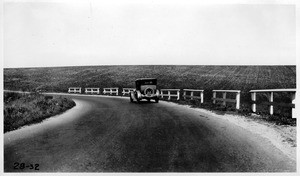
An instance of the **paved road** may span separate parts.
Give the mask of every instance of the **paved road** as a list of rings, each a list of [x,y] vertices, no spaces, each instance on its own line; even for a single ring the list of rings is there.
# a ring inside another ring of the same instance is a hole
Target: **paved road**
[[[257,172],[263,172],[296,171],[295,161],[291,160],[265,139],[230,123],[184,107],[164,102],[157,103],[143,103],[139,104],[129,103],[129,99],[121,98],[77,96],[71,96],[77,103],[76,107],[59,116],[47,120],[40,124],[30,126],[4,134],[4,172],[38,172],[28,167],[24,169],[14,169],[14,162],[24,163],[29,166],[31,164],[39,164],[38,171],[45,172]]]

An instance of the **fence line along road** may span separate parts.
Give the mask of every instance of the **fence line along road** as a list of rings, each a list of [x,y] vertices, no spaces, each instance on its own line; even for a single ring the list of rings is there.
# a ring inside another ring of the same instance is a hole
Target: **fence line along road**
[[[296,118],[296,112],[295,108],[296,100],[296,89],[263,89],[259,90],[250,90],[252,103],[251,109],[255,114],[256,110],[256,93],[269,93],[268,96],[269,102],[265,103],[269,105],[269,112],[272,116],[274,112],[274,105],[292,108],[292,118]],[[240,96],[241,90],[213,90],[213,96],[212,100],[214,105],[218,101],[222,101],[222,105],[226,105],[226,102],[231,102],[236,103],[236,109],[240,109]],[[183,89],[183,97],[185,101],[187,97],[188,98],[195,99],[200,99],[202,104],[204,97],[204,90],[192,89]],[[290,98],[292,102],[290,103],[277,103],[273,102],[274,98],[274,92],[290,92]],[[168,97],[168,100],[171,100],[171,97],[177,97],[178,101],[180,98],[180,89],[160,89],[160,98]],[[110,94],[110,95],[114,94],[118,95],[119,91],[118,87],[113,88],[103,88],[103,94]],[[81,93],[81,87],[68,87],[68,93]],[[85,88],[85,93],[95,93],[100,94],[100,88]],[[122,95],[129,94],[130,91],[135,90],[134,88],[123,88]],[[227,99],[226,97],[227,93],[236,93],[235,99]],[[222,98],[217,98],[217,92],[222,92]],[[6,92],[17,92],[15,91],[3,90]],[[201,94],[198,96],[195,95],[196,92]],[[187,95],[187,92],[190,92],[190,95]],[[170,93],[175,92],[177,93]]]
[[[161,94],[160,93],[161,98],[162,98],[166,96],[168,97],[168,101],[169,99],[170,101],[171,97],[177,97],[177,100],[181,99],[180,98],[180,89],[162,89],[160,90]],[[171,94],[171,92],[176,92],[176,94]],[[167,92],[167,94],[162,93],[164,92]]]
[[[71,87],[68,89],[68,93],[81,93],[81,87]]]
[[[213,104],[215,104],[217,100],[218,101],[222,101],[224,106],[226,105],[226,102],[231,102],[236,103],[236,109],[240,109],[240,92],[242,91],[238,90],[213,90],[213,96],[212,101],[213,99]],[[227,99],[226,97],[227,93],[235,93],[236,95],[235,99]],[[222,98],[217,98],[216,96],[217,92],[222,92]]]
[[[256,112],[256,94],[259,93],[268,93],[268,96],[269,102],[265,104],[268,104],[269,106],[269,111],[270,115],[273,115],[274,111],[274,105],[289,107],[293,108],[292,109],[292,118],[296,118],[295,106],[296,98],[295,100],[296,94],[296,89],[262,89],[260,90],[251,90],[249,91],[251,94],[252,105],[251,108],[254,113]],[[274,98],[274,92],[289,92],[291,93],[290,98],[292,102],[293,103],[275,103],[273,102]]]
[[[110,95],[114,94],[118,95],[119,89],[120,88],[103,88],[103,94],[110,94]]]
[[[203,103],[204,99],[204,93],[203,95],[204,90],[190,89],[183,89],[184,93],[183,91],[183,97],[185,101],[187,99],[185,98],[190,98],[191,100],[196,99],[200,99],[201,103]],[[193,93],[198,93],[199,91],[199,95],[198,96]],[[187,92],[190,92],[190,95],[187,95]]]
[[[85,88],[85,93],[87,94],[91,93],[89,94],[95,94],[93,93],[100,94],[100,88]]]
[[[123,88],[122,94],[124,95],[122,96],[129,95],[130,91],[134,91],[136,89],[134,88]]]

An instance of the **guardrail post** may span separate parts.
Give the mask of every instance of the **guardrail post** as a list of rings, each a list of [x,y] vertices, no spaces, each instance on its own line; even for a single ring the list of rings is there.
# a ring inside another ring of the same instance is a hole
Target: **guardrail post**
[[[237,92],[236,95],[236,109],[240,109],[240,92]]]
[[[168,100],[172,99],[171,98],[170,91],[168,91]]]
[[[184,91],[183,96],[185,101],[186,100],[186,96],[185,98],[186,94],[186,90],[182,90]]]
[[[269,97],[269,102],[272,103],[273,103],[273,101],[274,93],[272,92],[270,92]],[[273,113],[273,105],[271,104],[269,108],[270,114],[271,115],[273,115],[274,111]]]
[[[216,91],[213,91],[213,104],[217,103],[216,102],[215,97],[216,99]]]
[[[116,89],[116,93],[117,91],[116,95],[118,95],[119,91],[119,89]]]
[[[177,100],[181,99],[180,98],[180,91],[178,89],[177,94]]]
[[[292,105],[293,103],[295,106],[293,109],[292,107],[292,118],[296,118],[296,100],[295,97],[296,97],[296,93],[297,92],[291,94]]]
[[[223,92],[222,95],[223,95],[223,99],[224,99],[222,103],[225,107],[226,105],[226,100],[225,102],[226,96],[226,92]]]
[[[252,108],[252,112],[254,112],[255,114],[256,110],[256,101],[255,103],[256,99],[256,92],[252,92],[251,95],[251,99],[253,102],[251,108]]]
[[[279,104],[279,106],[289,106],[293,104],[292,109],[292,118],[296,118],[295,116],[297,115],[295,109],[295,107],[296,89],[263,89],[261,90],[251,90],[251,98],[253,102],[251,107],[253,112],[256,112],[256,93],[264,92],[267,93],[269,102],[269,114],[272,115],[274,114],[274,103],[273,105],[274,97],[274,92],[290,92],[290,95],[289,93],[292,102],[290,103],[281,103],[282,105]]]
[[[191,96],[191,100],[193,100],[193,97],[194,93],[195,92],[191,91],[191,95],[189,96]]]
[[[201,103],[205,102],[204,101],[204,95],[202,90],[200,93],[201,99]]]

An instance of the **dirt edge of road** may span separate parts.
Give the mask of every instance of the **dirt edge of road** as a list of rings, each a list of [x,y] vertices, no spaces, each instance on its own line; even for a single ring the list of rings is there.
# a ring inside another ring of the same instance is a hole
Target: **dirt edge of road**
[[[297,160],[296,152],[297,150],[297,144],[296,140],[297,136],[297,126],[281,125],[277,125],[274,123],[265,121],[259,118],[248,118],[244,116],[238,115],[227,114],[221,115],[218,114],[213,111],[208,110],[199,108],[194,108],[189,105],[182,105],[171,102],[167,102],[171,105],[185,107],[190,109],[196,111],[206,114],[210,117],[220,118],[251,132],[252,133],[259,135],[264,138],[270,141],[274,146],[280,150],[287,156],[291,159],[295,161]]]

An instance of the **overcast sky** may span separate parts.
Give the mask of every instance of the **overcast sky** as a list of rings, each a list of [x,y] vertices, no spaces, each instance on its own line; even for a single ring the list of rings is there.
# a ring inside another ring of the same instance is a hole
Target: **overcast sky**
[[[51,66],[94,65],[112,65],[116,64],[137,65],[153,64],[158,65],[164,64],[205,65],[221,65],[262,64],[270,65],[279,64],[296,65],[296,26],[295,5],[281,4],[252,4],[188,3],[172,3],[172,1],[153,1],[147,0],[142,3],[135,1],[95,1],[91,0],[79,1],[56,0],[55,2],[45,1],[20,1],[4,0],[4,67],[28,67]]]

